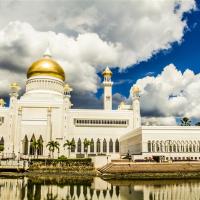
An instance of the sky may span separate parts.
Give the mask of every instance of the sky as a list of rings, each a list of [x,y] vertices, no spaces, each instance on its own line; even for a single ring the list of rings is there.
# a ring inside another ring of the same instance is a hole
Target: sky
[[[108,65],[113,72],[113,107],[115,110],[120,102],[124,101],[128,104],[132,102],[131,89],[135,84],[139,86],[142,118],[143,124],[172,125],[179,123],[180,119],[185,116],[189,117],[193,123],[200,121],[200,50],[200,10],[199,12],[200,2],[196,0],[109,0],[72,0],[28,0],[24,1],[14,0],[0,0],[0,96],[8,101],[9,91],[9,83],[18,82],[22,88],[21,95],[25,90],[26,72],[33,61],[39,59],[49,44],[54,59],[58,61],[65,71],[68,83],[73,87],[72,100],[75,108],[102,108],[102,72]]]

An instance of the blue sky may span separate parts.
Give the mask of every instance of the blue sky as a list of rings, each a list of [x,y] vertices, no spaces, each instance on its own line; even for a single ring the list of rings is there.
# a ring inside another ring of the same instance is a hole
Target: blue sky
[[[73,86],[72,100],[75,108],[102,108],[102,90],[101,85],[102,79],[101,72],[109,65],[113,73],[113,106],[115,110],[122,99],[131,104],[130,91],[133,85],[137,84],[141,90],[141,110],[144,122],[155,121],[161,124],[175,124],[180,117],[187,116],[194,121],[200,121],[200,105],[198,92],[200,88],[200,74],[199,70],[200,62],[199,56],[200,36],[200,3],[196,0],[158,0],[154,1],[140,0],[109,1],[105,0],[84,0],[70,1],[55,0],[49,1],[45,0],[35,1],[8,0],[0,2],[0,96],[9,101],[9,83],[18,82],[22,88],[21,95],[25,92],[26,73],[32,62],[40,58],[47,47],[50,46],[53,57],[64,69],[67,77],[66,82]]]
[[[184,19],[187,20],[188,28],[184,34],[183,40],[180,44],[175,42],[170,49],[162,51],[156,54],[150,59],[146,61],[133,65],[133,67],[126,69],[124,72],[120,73],[117,69],[113,70],[113,82],[125,81],[121,84],[114,85],[113,89],[113,93],[117,92],[122,94],[127,97],[129,96],[129,91],[132,85],[139,79],[144,77],[148,75],[157,76],[155,75],[160,74],[164,67],[172,63],[176,66],[178,70],[184,71],[188,68],[192,70],[196,73],[200,73],[200,12],[198,9],[192,13],[188,13],[184,15]],[[200,3],[198,1],[197,8],[200,7]],[[102,92],[100,90],[98,94]]]

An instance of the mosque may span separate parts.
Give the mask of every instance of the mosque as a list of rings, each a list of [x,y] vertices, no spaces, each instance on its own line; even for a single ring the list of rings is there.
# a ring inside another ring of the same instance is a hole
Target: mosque
[[[19,97],[20,86],[16,83],[10,83],[10,102],[8,107],[5,107],[3,98],[0,102],[0,145],[3,145],[3,150],[0,154],[2,158],[17,158],[26,159],[35,154],[42,158],[51,156],[47,147],[48,141],[58,141],[60,149],[55,156],[64,155],[69,157],[67,148],[63,146],[66,140],[71,141],[76,144],[70,150],[70,157],[83,157],[87,155],[93,157],[108,156],[112,159],[117,159],[126,154],[132,155],[132,159],[150,159],[154,157],[161,157],[166,160],[173,159],[189,159],[200,160],[200,128],[196,127],[166,126],[141,126],[140,102],[139,89],[136,85],[132,89],[132,105],[127,105],[123,102],[119,105],[117,110],[112,109],[112,71],[107,67],[102,74],[104,79],[102,84],[104,89],[104,104],[103,109],[74,109],[70,97],[72,89],[66,81],[65,77],[65,73],[61,66],[53,59],[49,50],[44,53],[42,58],[32,63],[27,72],[27,77],[25,93]],[[35,152],[34,141],[39,141],[41,145]],[[87,149],[85,141],[91,141]]]

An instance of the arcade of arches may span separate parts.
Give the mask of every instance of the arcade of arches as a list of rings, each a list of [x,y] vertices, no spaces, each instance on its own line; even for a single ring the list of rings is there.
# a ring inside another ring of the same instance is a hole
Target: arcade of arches
[[[173,140],[159,141],[151,140],[153,141],[148,141],[147,148],[148,146],[148,152],[178,152],[176,153],[183,152],[187,153],[190,152],[200,152],[200,141],[182,140]]]
[[[111,139],[107,140],[105,138],[102,140],[98,138],[97,140],[92,139],[88,140],[90,145],[86,146],[84,141],[88,139],[84,138],[86,139],[82,140],[79,138],[76,142],[74,138],[72,140],[75,144],[76,145],[71,147],[71,152],[74,153],[83,153],[87,152],[93,154],[98,154],[115,153],[119,153],[119,141],[118,139],[114,140]],[[29,142],[28,138],[26,134],[22,142],[22,154],[25,155],[43,155],[43,139],[41,135],[40,136],[39,138],[36,138],[34,134],[33,134]],[[40,145],[37,146],[37,149],[35,144],[37,141]]]

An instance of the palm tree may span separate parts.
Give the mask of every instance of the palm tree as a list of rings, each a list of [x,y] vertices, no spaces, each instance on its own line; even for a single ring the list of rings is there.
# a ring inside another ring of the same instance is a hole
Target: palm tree
[[[181,120],[181,126],[191,126],[191,120],[189,118],[185,117],[184,116]]]
[[[88,146],[90,146],[91,142],[90,140],[89,142],[89,140],[85,138],[84,143],[84,150],[86,154],[86,158],[87,157],[88,151]]]
[[[43,145],[42,141],[38,139],[39,140],[35,140],[32,142],[32,146],[34,150],[34,155],[35,157],[35,154],[38,159],[38,151],[42,146]]]
[[[200,126],[200,122],[198,122],[194,125],[196,126]]]
[[[52,141],[49,141],[47,145],[46,145],[51,153],[52,153],[52,157],[54,157],[54,152],[56,148],[59,152],[59,146],[60,144],[56,141],[50,140]]]
[[[63,146],[64,147],[68,146],[67,147],[68,151],[68,157],[70,157],[70,153],[72,148],[75,148],[76,144],[75,146],[75,142],[72,138],[71,142],[70,140],[66,140]]]

